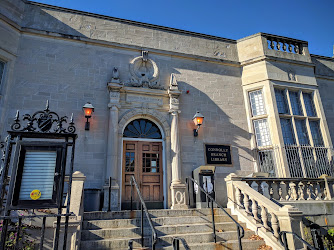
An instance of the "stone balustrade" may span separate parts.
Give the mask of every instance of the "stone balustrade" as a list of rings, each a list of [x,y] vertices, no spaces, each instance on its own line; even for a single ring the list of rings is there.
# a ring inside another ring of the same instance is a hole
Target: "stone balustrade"
[[[261,194],[265,196],[270,199],[275,200],[282,202],[287,201],[327,201],[334,200],[334,178],[324,176],[324,178],[242,178],[241,180],[248,184],[251,187]]]
[[[238,220],[246,223],[248,228],[252,230],[256,230],[259,235],[265,240],[267,244],[277,249],[283,249],[278,240],[280,230],[282,231],[294,232],[301,236],[300,226],[303,213],[295,207],[288,205],[282,206],[270,199],[270,196],[274,197],[273,186],[274,180],[278,180],[275,178],[266,178],[268,183],[261,179],[266,179],[264,178],[245,178],[239,177],[234,174],[230,174],[225,180],[227,185],[228,199],[228,206],[232,211],[232,213],[238,215]],[[288,237],[289,249],[297,249],[301,247],[301,243],[297,241],[290,235]],[[293,197],[298,199],[298,190],[294,191],[291,187],[291,193],[288,198]],[[267,192],[263,187],[267,184]],[[283,183],[282,179],[276,183]],[[279,196],[283,198],[283,193]]]
[[[267,39],[268,43],[268,49],[290,53],[303,55],[304,54],[303,50],[304,46],[307,46],[307,42],[302,41],[285,37],[278,36],[267,34],[261,34]]]

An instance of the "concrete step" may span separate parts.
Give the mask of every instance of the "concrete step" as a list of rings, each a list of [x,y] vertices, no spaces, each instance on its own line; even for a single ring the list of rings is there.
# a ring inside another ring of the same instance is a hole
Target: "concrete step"
[[[179,237],[184,239],[187,244],[195,245],[199,245],[203,243],[208,243],[213,242],[214,238],[212,233],[189,233],[185,234],[169,235],[159,237],[157,243],[156,247],[161,249],[171,246],[174,237]],[[118,239],[111,239],[97,240],[81,241],[81,249],[92,249],[96,250],[101,249],[127,249],[129,240],[129,238],[120,238]],[[217,232],[217,242],[223,242],[228,245],[230,240],[231,245],[236,244],[232,241],[237,241],[237,231],[228,231],[224,232]],[[140,247],[140,236],[132,238],[134,247]],[[151,246],[151,238],[144,237],[144,246]],[[251,231],[245,231],[245,235],[244,239],[246,240],[254,233]],[[239,249],[237,248],[230,248],[233,249]]]
[[[128,228],[139,227],[141,222],[139,217],[138,219],[123,219],[101,220],[89,220],[83,221],[83,229],[88,230],[100,229],[113,228]],[[179,224],[189,224],[212,223],[212,215],[205,215],[203,216],[194,216],[172,217],[166,217],[152,218],[153,225],[156,226],[170,225]],[[215,215],[215,223],[229,222],[233,221],[226,215]],[[144,226],[148,226],[148,221],[144,215]],[[233,215],[232,217],[237,221],[237,216]]]
[[[103,211],[93,212],[84,212],[84,220],[99,220],[120,219],[131,219],[140,218],[141,210],[135,210],[131,211],[127,210],[122,211],[102,212]],[[206,208],[202,209],[186,209],[182,210],[170,209],[166,209],[148,210],[152,218],[163,217],[175,217],[192,216],[196,216],[211,215],[211,208]],[[219,215],[225,215],[224,211],[218,208],[214,208],[214,214]],[[225,210],[230,214],[230,209],[226,208]]]
[[[126,237],[129,238],[135,238],[141,235],[141,227],[133,227],[131,228],[115,228],[111,229],[89,230],[83,230],[81,236],[81,240],[91,240],[114,239]],[[167,235],[181,234],[196,233],[208,233],[212,232],[212,223],[208,223],[204,224],[198,224],[186,225],[182,224],[178,225],[171,225],[159,226],[155,227],[157,233],[159,237]],[[215,226],[216,232],[232,231],[236,230],[236,226],[234,222],[226,222],[222,223],[216,223]],[[150,227],[144,227],[144,235],[148,237],[153,233]],[[244,227],[245,227],[245,224],[240,224]]]
[[[211,243],[191,244],[187,244],[187,247],[184,247],[182,243],[180,243],[180,249],[191,250],[238,250],[239,248],[239,244],[238,240],[228,240],[230,241],[223,242]],[[265,242],[261,240],[259,241],[250,240],[246,239],[242,239],[242,249],[245,250],[254,250],[258,249],[261,245],[265,244]],[[157,248],[155,249],[157,250],[173,250],[173,246],[167,246],[169,247]]]

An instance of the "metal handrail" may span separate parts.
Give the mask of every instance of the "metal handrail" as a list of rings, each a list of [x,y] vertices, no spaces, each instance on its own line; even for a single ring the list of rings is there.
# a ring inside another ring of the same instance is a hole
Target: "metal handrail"
[[[284,231],[280,231],[282,232],[279,232],[279,240],[282,246],[284,246],[284,248],[285,250],[289,250],[288,245],[287,239],[286,236],[287,233],[291,234],[298,239],[310,249],[313,250],[321,250],[318,248],[316,248],[311,245],[303,239],[300,236],[293,232]],[[282,238],[283,235],[283,240]]]
[[[148,210],[145,203],[134,176],[131,176],[130,182],[131,190],[130,188],[131,194],[131,212],[133,209],[132,210],[133,198],[133,183],[136,188],[137,193],[139,197],[141,204],[141,246],[144,247],[144,217],[144,215],[143,217],[144,210],[150,226],[152,230],[152,249],[154,250],[157,240],[157,233],[154,226],[153,225],[152,221],[148,212]]]
[[[190,180],[199,187],[199,189],[206,195],[208,202],[208,206],[209,204],[209,198],[211,202],[212,219],[213,229],[214,239],[215,244],[216,242],[216,235],[215,224],[213,207],[213,203],[215,203],[217,207],[224,211],[224,212],[237,226],[238,237],[239,249],[242,250],[242,244],[241,240],[244,236],[244,230],[242,226],[222,207],[213,197],[198,184],[196,180],[195,180],[191,177],[186,177],[186,180],[188,189],[188,193],[189,205],[190,205],[189,185],[190,182],[188,181]]]
[[[186,243],[184,239],[179,237],[173,237],[173,250],[180,250],[179,242],[181,241],[183,245],[186,250],[190,249],[188,245]]]

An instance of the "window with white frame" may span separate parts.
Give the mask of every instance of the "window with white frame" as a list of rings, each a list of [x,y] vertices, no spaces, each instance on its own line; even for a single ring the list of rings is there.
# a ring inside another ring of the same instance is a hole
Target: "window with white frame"
[[[325,148],[322,133],[320,127],[320,118],[317,113],[314,102],[314,93],[302,90],[297,91],[295,90],[275,88],[275,93],[277,109],[279,114],[284,146],[284,150],[286,154],[286,158],[289,168],[291,177],[301,177],[318,178],[321,174],[333,175],[333,174],[329,157],[329,149]]]
[[[268,125],[267,114],[264,101],[262,89],[261,90],[249,91],[249,99],[252,117],[253,127],[256,141],[257,149],[257,154],[259,171],[268,173],[272,176],[275,176],[275,163],[273,153],[269,127]]]

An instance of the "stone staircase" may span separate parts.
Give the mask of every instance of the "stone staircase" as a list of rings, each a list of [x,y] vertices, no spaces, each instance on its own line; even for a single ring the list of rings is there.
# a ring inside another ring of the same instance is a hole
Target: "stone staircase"
[[[217,243],[214,243],[212,228],[212,220],[211,209],[163,210],[149,210],[154,225],[158,235],[158,240],[156,245],[156,249],[173,249],[172,244],[174,237],[178,237],[184,240],[188,247],[184,248],[180,241],[180,249],[201,249],[239,249],[236,226],[222,210],[214,208],[217,236]],[[134,249],[148,249],[151,245],[151,230],[144,214],[144,243],[147,248],[141,248],[140,223],[140,211],[120,211],[116,212],[89,212],[84,214],[83,228],[81,236],[81,245],[80,249],[128,249],[128,242],[132,238]],[[245,235],[242,241],[243,249],[258,249],[265,244],[263,240],[253,240],[260,238],[255,236],[253,231],[247,230],[245,224],[241,223],[245,230]],[[228,213],[231,210],[227,209]]]

